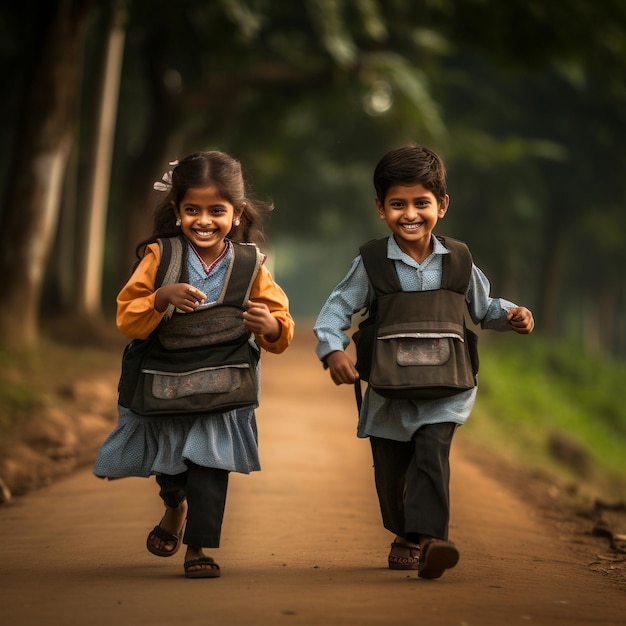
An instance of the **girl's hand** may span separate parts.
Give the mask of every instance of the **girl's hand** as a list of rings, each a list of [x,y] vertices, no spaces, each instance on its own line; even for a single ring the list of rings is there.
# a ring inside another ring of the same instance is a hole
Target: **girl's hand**
[[[166,310],[169,304],[172,304],[180,310],[186,312],[192,312],[208,297],[202,292],[191,285],[184,283],[177,283],[175,284],[167,285],[159,288],[156,293],[155,303],[155,307],[158,311],[162,312]]]
[[[534,319],[531,311],[523,307],[516,307],[509,310],[506,318],[513,330],[521,334],[530,334],[534,328]]]
[[[250,332],[259,335],[263,335],[268,342],[274,342],[278,340],[281,334],[282,328],[278,320],[272,316],[268,307],[266,304],[249,300],[247,304],[247,309],[243,314],[243,320],[245,328]]]
[[[331,378],[336,385],[345,384],[354,384],[359,378],[358,373],[350,358],[342,351],[338,350],[330,353],[326,358],[326,363],[330,372]]]

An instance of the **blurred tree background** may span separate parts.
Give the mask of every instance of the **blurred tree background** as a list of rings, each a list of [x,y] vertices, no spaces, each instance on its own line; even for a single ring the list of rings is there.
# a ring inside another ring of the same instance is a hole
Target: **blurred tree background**
[[[620,0],[194,0],[53,0],[43,3],[25,0],[0,7],[0,62],[6,85],[1,101],[0,268],[4,284],[0,329],[0,346],[35,346],[42,318],[61,315],[68,319],[106,319],[113,311],[115,294],[129,275],[136,243],[149,233],[156,196],[152,186],[174,159],[196,149],[221,149],[241,159],[252,192],[276,204],[266,231],[274,275],[289,295],[295,316],[313,318],[363,242],[386,232],[375,214],[371,176],[376,162],[388,149],[407,142],[424,143],[441,153],[448,167],[451,208],[437,231],[468,242],[476,262],[492,280],[493,292],[533,309],[539,331],[586,349],[623,358],[626,354],[626,281],[622,272],[626,262],[626,5]]]

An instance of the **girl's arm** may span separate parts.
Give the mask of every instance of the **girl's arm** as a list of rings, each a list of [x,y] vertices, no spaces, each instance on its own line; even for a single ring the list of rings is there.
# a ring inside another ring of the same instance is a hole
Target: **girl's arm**
[[[264,349],[273,353],[281,353],[288,347],[293,338],[295,324],[289,312],[289,306],[288,299],[284,291],[274,281],[268,270],[262,264],[252,286],[250,296],[250,303],[247,310],[244,314],[244,323],[249,331],[254,333],[259,344]]]
[[[187,283],[175,283],[160,287],[156,292],[155,299],[155,308],[160,312],[166,312],[169,305],[172,304],[178,309],[187,313],[192,312],[201,305],[207,296],[198,289]]]
[[[206,295],[199,290],[187,283],[177,283],[163,286],[155,291],[155,281],[160,259],[160,249],[158,244],[151,244],[130,279],[117,296],[117,315],[116,319],[118,328],[125,336],[142,339],[148,337],[162,319],[169,305],[173,304],[176,308],[184,312],[192,312],[206,299]]]
[[[154,287],[156,275],[160,259],[160,254],[158,244],[153,244],[147,247],[146,253],[129,280],[119,293],[117,297],[117,309],[116,320],[117,326],[121,333],[127,337],[142,339],[147,338],[157,326],[163,317],[164,311],[159,311],[156,306],[156,293]]]

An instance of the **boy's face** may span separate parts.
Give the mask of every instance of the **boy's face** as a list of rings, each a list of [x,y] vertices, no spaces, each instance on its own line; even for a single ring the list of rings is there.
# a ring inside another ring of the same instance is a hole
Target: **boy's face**
[[[377,197],[376,202],[377,210],[381,220],[385,221],[395,237],[397,243],[403,251],[430,251],[431,234],[438,220],[444,217],[447,210],[449,199],[447,194],[442,202],[438,202],[434,194],[420,184],[411,186],[394,185],[389,188],[383,204]]]

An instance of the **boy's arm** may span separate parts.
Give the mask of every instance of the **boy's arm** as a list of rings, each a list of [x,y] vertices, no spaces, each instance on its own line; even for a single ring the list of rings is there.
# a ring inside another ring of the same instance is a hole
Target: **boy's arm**
[[[508,311],[506,318],[513,330],[521,334],[530,334],[534,328],[534,319],[531,311],[524,307],[514,307]]]
[[[329,354],[326,358],[325,362],[328,367],[332,380],[336,385],[345,384],[353,384],[359,379],[359,375],[352,360],[348,357],[344,351],[336,351]]]
[[[524,307],[520,307],[510,301],[500,298],[491,298],[490,293],[490,282],[482,271],[474,264],[466,298],[469,312],[473,322],[481,326],[481,328],[499,331],[508,331],[513,330],[522,334],[531,333],[534,327],[534,321],[531,312]]]
[[[319,359],[330,369],[331,376],[337,385],[343,382],[354,382],[356,373],[354,366],[344,351],[351,341],[346,331],[351,328],[352,316],[366,306],[369,289],[369,283],[365,269],[359,256],[353,262],[348,274],[335,288],[322,308],[314,326],[314,331],[318,339],[316,353]]]

